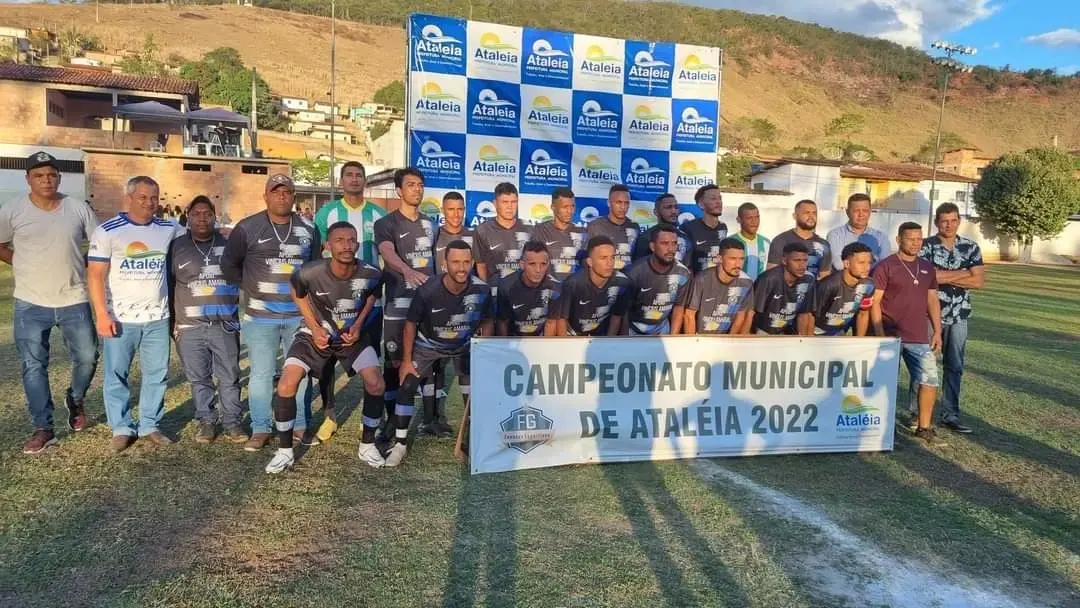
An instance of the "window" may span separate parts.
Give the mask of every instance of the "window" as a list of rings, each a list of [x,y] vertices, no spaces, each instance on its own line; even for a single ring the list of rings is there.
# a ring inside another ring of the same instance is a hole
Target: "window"
[[[764,182],[757,182],[753,184],[752,189],[755,190],[764,190],[765,186]]]
[[[929,196],[930,201],[937,201],[939,198],[940,194],[939,190],[934,189],[930,191],[930,198]]]
[[[195,163],[183,163],[183,171],[206,172],[211,172],[211,164]]]
[[[243,174],[249,174],[266,175],[268,171],[266,166],[262,166],[242,165],[241,169]]]
[[[984,172],[984,167],[981,167],[977,168],[977,175],[981,178]]]
[[[958,202],[966,202],[967,192],[966,190],[959,190],[955,192],[954,200]]]
[[[0,156],[0,170],[4,170],[25,171],[26,161],[25,157],[18,157]],[[58,159],[56,163],[58,171],[62,174],[71,173],[84,173],[84,165],[83,161],[62,160]]]

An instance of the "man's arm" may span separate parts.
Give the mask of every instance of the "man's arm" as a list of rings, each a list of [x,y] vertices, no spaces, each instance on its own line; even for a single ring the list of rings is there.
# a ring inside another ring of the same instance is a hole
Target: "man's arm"
[[[824,279],[830,275],[832,271],[831,261],[833,249],[826,240],[825,249],[823,253],[822,260],[819,267],[818,280]]]
[[[870,323],[871,312],[868,310],[861,310],[856,314],[855,325],[855,335],[859,337],[866,336]]]
[[[782,255],[783,244],[778,239],[774,239],[770,244],[766,262],[766,270],[769,270],[779,265]]]
[[[685,335],[696,335],[696,326],[697,310],[688,308],[684,308],[682,313],[681,332]],[[678,333],[673,330],[673,334]]]
[[[242,227],[236,226],[228,236],[224,252],[220,260],[220,266],[226,283],[237,284],[242,283],[243,267],[247,247],[246,234]]]
[[[362,328],[376,301],[375,297],[373,294],[366,297],[364,306],[358,314],[350,328],[342,337],[343,344],[348,345],[352,345],[359,339]]]
[[[754,312],[752,308],[747,307],[737,313],[733,319],[729,334],[740,335],[747,335],[751,333],[750,330],[752,325]]]
[[[478,327],[478,335],[482,337],[487,337],[493,335],[493,329],[494,323],[492,319],[486,319],[481,321]]]
[[[798,335],[803,336],[813,336],[815,320],[813,313],[809,312],[805,312],[798,315],[796,321],[796,326]]]
[[[0,260],[8,264],[12,264],[14,251],[12,246],[14,237],[9,208],[0,207]]]
[[[936,289],[932,289],[928,291],[927,299],[928,309],[933,335],[930,341],[930,348],[936,352],[939,352],[942,346],[942,338],[941,315],[940,303]]]
[[[388,241],[384,241],[378,244],[378,250],[386,266],[402,275],[405,279],[407,283],[413,286],[418,286],[426,281],[428,276],[414,269],[398,256],[392,243]]]
[[[568,322],[565,318],[563,319],[556,319],[554,320],[556,332],[552,335],[559,336],[568,336]]]
[[[87,274],[87,283],[89,298],[95,317],[95,324],[98,334],[102,337],[116,337],[117,326],[107,309],[106,284],[111,262],[94,260],[89,262]]]
[[[627,318],[622,315],[616,315],[612,314],[609,320],[609,325],[607,335],[610,336],[626,335],[628,333],[626,327],[623,326]]]
[[[496,323],[496,336],[509,336],[509,320],[499,318]]]
[[[676,305],[673,309],[671,317],[670,330],[670,335],[680,335],[685,316],[683,305]]]
[[[939,284],[955,286],[970,289],[981,289],[985,283],[985,266],[976,266],[968,269],[956,270],[947,270],[937,269],[936,274],[937,280]]]
[[[882,299],[886,291],[879,289],[874,293],[872,306],[870,312],[870,321],[876,336],[886,336],[883,324]]]
[[[10,265],[13,263],[13,259],[14,251],[10,243],[0,243],[0,260]]]
[[[402,360],[400,366],[399,375],[402,380],[410,374],[418,376],[417,370],[413,364],[413,351],[417,328],[415,321],[406,320],[404,326],[402,342]]]
[[[545,322],[543,332],[543,336],[558,336],[558,321],[549,318]]]
[[[843,247],[841,240],[841,233],[843,225],[829,231],[826,236],[826,240],[829,246],[831,254],[829,257],[831,268],[839,271],[843,269],[842,251]]]

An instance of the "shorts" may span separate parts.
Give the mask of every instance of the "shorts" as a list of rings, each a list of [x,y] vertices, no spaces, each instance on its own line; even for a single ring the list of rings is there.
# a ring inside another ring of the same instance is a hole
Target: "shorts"
[[[365,337],[350,346],[340,346],[322,350],[316,348],[310,335],[300,331],[286,354],[284,365],[296,365],[305,369],[309,374],[313,373],[317,375],[333,360],[337,360],[350,378],[367,367],[375,367],[379,365],[378,355]]]
[[[366,321],[362,329],[363,334],[365,334],[367,342],[375,351],[377,355],[382,355],[383,317],[383,307],[376,307],[371,312],[372,317]]]
[[[462,394],[468,394],[470,383],[470,354],[468,350],[454,354],[447,354],[415,345],[413,353],[413,364],[417,371],[419,377],[423,380],[433,379],[435,371],[440,363],[444,371],[446,370],[446,364],[452,361],[457,375]]]
[[[936,358],[935,354],[928,344],[902,343],[901,354],[912,380],[916,384],[934,387],[938,387],[940,383]]]

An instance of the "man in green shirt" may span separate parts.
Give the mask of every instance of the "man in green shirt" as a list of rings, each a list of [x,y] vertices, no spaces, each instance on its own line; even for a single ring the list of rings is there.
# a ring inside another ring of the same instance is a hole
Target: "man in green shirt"
[[[743,270],[752,281],[765,271],[770,243],[769,239],[757,233],[760,223],[760,211],[753,203],[747,202],[739,206],[737,214],[740,231],[734,236],[744,243],[746,253]]]

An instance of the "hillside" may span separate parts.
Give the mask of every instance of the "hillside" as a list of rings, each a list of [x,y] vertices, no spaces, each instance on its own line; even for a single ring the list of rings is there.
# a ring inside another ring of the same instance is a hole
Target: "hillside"
[[[777,138],[771,149],[779,152],[797,145],[822,146],[824,124],[847,111],[865,116],[865,128],[852,138],[888,160],[914,153],[936,128],[938,95],[934,68],[924,54],[889,43],[777,18],[662,4],[596,0],[585,5],[571,0],[554,0],[485,2],[473,0],[473,18],[599,34],[619,32],[625,37],[648,37],[722,46],[726,53],[721,105],[724,122],[733,123],[742,117],[765,118],[777,125]],[[109,48],[139,48],[145,33],[153,33],[165,57],[174,52],[192,59],[217,46],[234,46],[248,63],[256,66],[277,93],[320,98],[328,90],[329,18],[270,9],[223,6],[100,5],[101,24],[94,23],[94,6],[0,5],[0,24],[60,28],[72,26],[100,37]],[[1080,148],[1080,79],[1071,78],[1054,85],[1038,84],[1021,75],[983,69],[953,80],[944,127],[989,153],[1049,143],[1056,134],[1062,146]],[[367,1],[353,4],[339,1],[338,96],[344,102],[364,101],[383,84],[403,77],[405,56],[404,29],[375,23],[398,23],[410,9],[466,16],[470,5],[462,0],[418,2]],[[327,3],[288,2],[293,10],[324,11]],[[373,24],[344,22],[345,17],[366,19]]]

